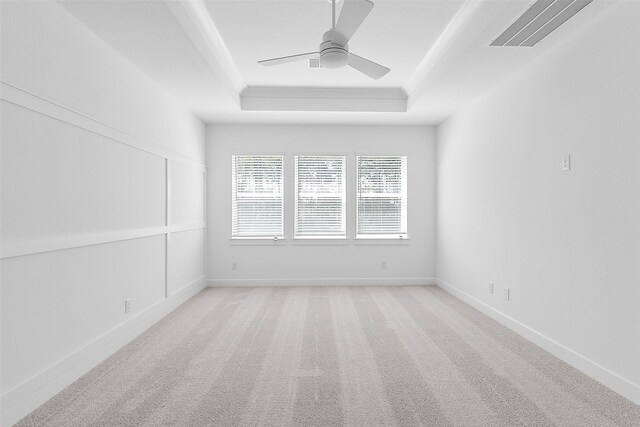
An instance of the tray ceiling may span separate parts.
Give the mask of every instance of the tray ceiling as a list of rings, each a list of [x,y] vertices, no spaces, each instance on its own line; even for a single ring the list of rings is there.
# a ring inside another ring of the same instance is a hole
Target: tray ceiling
[[[352,52],[391,68],[391,72],[377,82],[349,68],[334,70],[308,68],[306,61],[267,68],[257,64],[258,60],[315,50],[331,24],[331,4],[326,0],[95,0],[89,1],[57,0],[72,14],[207,123],[437,124],[487,90],[546,52],[563,39],[589,27],[589,23],[614,2],[593,2],[534,47],[528,48],[493,47],[489,44],[531,6],[531,0],[374,0],[374,9],[349,43]]]
[[[217,1],[207,0],[205,4],[245,83],[249,86],[355,87],[401,87],[406,82],[462,4],[462,0],[431,0],[427,1],[377,0],[373,9],[349,43],[350,51],[392,69],[391,72],[379,80],[373,80],[349,67],[338,69],[310,69],[306,61],[267,67],[257,64],[258,60],[314,51],[318,49],[323,33],[331,28],[331,4],[326,0],[278,1],[249,1],[241,0]],[[342,1],[337,4],[336,15],[340,12]]]

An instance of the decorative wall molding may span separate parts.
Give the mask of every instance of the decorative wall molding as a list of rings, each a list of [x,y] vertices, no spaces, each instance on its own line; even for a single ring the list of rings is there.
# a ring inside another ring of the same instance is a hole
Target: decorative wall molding
[[[407,95],[402,89],[388,88],[318,88],[308,87],[304,88],[292,87],[248,87],[240,93],[241,106],[242,110],[277,111],[359,111],[382,112],[407,112]]]
[[[206,4],[201,0],[177,1],[165,0],[165,3],[180,25],[190,38],[215,76],[219,78],[225,90],[238,106],[240,102],[239,95],[245,86],[241,78],[240,73],[225,43],[208,11]]]
[[[391,99],[399,100],[406,99],[407,95],[402,89],[396,88],[362,88],[348,87],[342,88],[320,87],[282,87],[260,86],[251,86],[244,89],[242,93],[245,97],[262,98],[287,97],[292,98],[335,99],[350,99],[354,98],[363,99],[371,99],[380,100]]]
[[[142,311],[127,321],[116,326],[58,362],[32,377],[16,387],[5,392],[2,396],[2,414],[1,425],[12,425],[34,410],[56,394],[103,361],[180,305],[205,288],[205,277],[200,277],[179,290],[167,299],[163,299]]]
[[[171,200],[172,196],[171,185],[171,177],[172,173],[171,162],[169,159],[165,159],[165,226],[168,227],[171,223]],[[169,236],[167,233],[164,238],[165,263],[164,264],[165,290],[165,298],[169,298],[169,244]]]
[[[59,250],[69,249],[115,242],[181,232],[207,228],[204,222],[195,224],[185,224],[134,229],[63,236],[50,237],[19,240],[3,240],[0,250],[0,259],[4,259],[9,258]]]
[[[577,369],[640,406],[640,385],[636,384],[554,340],[526,325],[510,317],[441,279],[436,279],[436,285],[450,294],[468,304],[530,341]]]
[[[0,80],[0,99],[25,109],[35,112],[115,141],[160,157],[166,159],[168,174],[170,162],[175,162],[206,174],[207,169],[205,165],[177,153],[142,140],[125,132],[65,106]],[[206,228],[206,223],[173,225],[169,222],[161,226],[81,234],[68,236],[56,236],[19,240],[3,240],[0,249],[0,259],[15,257],[53,251],[141,238],[152,236]],[[167,173],[167,194],[170,186],[170,178]],[[166,199],[170,203],[170,193]],[[168,215],[166,221],[171,221]]]
[[[206,284],[210,287],[284,287],[307,286],[426,286],[435,285],[435,278],[305,278],[303,279],[208,279]]]
[[[112,140],[169,160],[176,162],[206,173],[206,165],[175,152],[158,146],[131,135],[124,131],[109,125],[70,108],[0,80],[0,99],[18,106],[52,118]]]
[[[172,224],[170,211],[171,195],[171,162],[182,165],[203,174],[205,184],[207,169],[206,165],[169,149],[153,144],[85,114],[19,87],[0,80],[0,99],[30,112],[36,113],[128,146],[164,159],[167,169],[165,185],[167,208],[165,219],[162,224],[149,227],[92,232],[82,234],[39,237],[26,239],[2,240],[0,247],[0,259],[4,259],[53,251],[70,249],[155,236],[165,236],[165,252],[164,279],[165,293],[162,299],[127,318],[125,322],[116,325],[117,319],[112,322],[113,328],[91,340],[79,349],[67,349],[68,355],[9,390],[2,390],[0,425],[11,425],[25,416],[154,324],[163,317],[206,286],[204,271],[193,272],[198,278],[182,286],[169,295],[167,291],[167,265],[172,261],[169,256],[170,235],[195,230],[206,230],[205,216],[201,222],[184,224]],[[206,207],[206,194],[202,194],[203,199]],[[203,256],[206,248],[201,248]]]
[[[484,0],[465,0],[449,22],[445,27],[411,76],[403,86],[403,89],[409,94],[408,99],[408,106],[411,107],[415,102],[423,94],[429,75],[438,63],[449,50],[459,37],[461,32],[477,18],[478,9],[481,7]]]
[[[240,77],[240,73],[203,0],[189,0],[173,1],[165,0],[166,4],[190,38],[215,75],[220,77],[226,90],[242,110],[253,111],[341,111],[364,112],[407,112],[409,107],[423,94],[430,72],[451,46],[464,28],[477,17],[479,6],[488,0],[465,0],[438,37],[408,81],[401,88],[319,88],[320,95],[311,93],[309,88],[285,87],[247,87]],[[384,91],[397,94],[391,97],[385,96]]]

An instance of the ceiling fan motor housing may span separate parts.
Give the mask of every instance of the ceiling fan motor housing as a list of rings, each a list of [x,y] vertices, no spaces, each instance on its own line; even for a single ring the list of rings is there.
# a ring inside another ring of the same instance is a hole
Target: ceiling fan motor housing
[[[330,30],[323,34],[323,41],[320,45],[319,50],[321,67],[326,68],[340,68],[345,66],[349,63],[348,45],[341,45],[333,43],[331,41],[334,31]]]

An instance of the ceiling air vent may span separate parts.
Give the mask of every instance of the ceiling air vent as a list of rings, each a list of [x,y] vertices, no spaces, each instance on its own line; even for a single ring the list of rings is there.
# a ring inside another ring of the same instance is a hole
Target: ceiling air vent
[[[489,45],[494,46],[523,46],[530,47],[536,44],[594,0],[538,0],[521,16],[497,38]]]

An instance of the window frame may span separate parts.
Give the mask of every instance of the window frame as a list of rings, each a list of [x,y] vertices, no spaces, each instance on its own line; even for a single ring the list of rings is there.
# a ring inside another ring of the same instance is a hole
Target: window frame
[[[306,152],[304,153],[292,153],[292,159],[291,163],[293,168],[293,203],[292,220],[293,224],[292,231],[292,239],[299,243],[306,240],[313,241],[318,243],[322,241],[344,241],[348,240],[349,233],[348,214],[348,189],[347,184],[348,180],[348,175],[349,153],[339,152],[332,153],[326,152]],[[298,174],[297,161],[298,157],[339,157],[343,159],[342,182],[342,207],[343,205],[342,217],[344,224],[344,235],[332,235],[328,234],[322,235],[297,235],[296,232],[298,205]]]
[[[231,202],[230,235],[229,240],[237,244],[242,244],[243,241],[250,245],[252,241],[257,241],[263,244],[282,242],[286,240],[286,173],[287,157],[286,153],[278,152],[261,152],[249,153],[245,152],[239,153],[234,151],[231,155]],[[233,213],[235,204],[237,199],[233,194],[237,194],[237,186],[234,174],[235,164],[235,158],[239,156],[256,157],[279,157],[282,159],[281,182],[281,201],[280,201],[282,217],[281,222],[281,234],[277,235],[262,235],[248,236],[234,235]]]
[[[409,197],[408,186],[409,182],[409,155],[404,152],[397,152],[358,152],[354,153],[355,196],[355,222],[354,237],[356,244],[401,244],[405,241],[408,245],[410,239],[409,230],[409,205],[408,201]],[[371,233],[363,234],[359,234],[359,209],[360,205],[359,170],[359,157],[397,157],[404,158],[404,181],[401,193],[404,204],[403,210],[404,210],[406,229],[405,233],[383,233],[375,234]]]
[[[357,151],[315,152],[304,152],[288,151],[284,152],[280,150],[264,152],[231,152],[232,161],[231,168],[228,173],[232,174],[234,156],[265,156],[272,157],[276,156],[282,158],[282,189],[281,198],[282,220],[282,235],[276,236],[233,236],[233,207],[228,211],[230,215],[228,241],[230,246],[269,246],[273,247],[296,246],[344,246],[348,245],[363,246],[402,246],[412,244],[409,232],[410,218],[408,198],[409,174],[408,168],[409,156],[405,151],[361,152]],[[295,162],[296,156],[317,156],[344,157],[345,161],[344,172],[344,194],[345,236],[329,236],[325,237],[305,236],[295,237],[295,204],[296,180]],[[406,167],[404,200],[405,204],[407,233],[401,237],[397,234],[369,235],[358,235],[358,160],[360,156],[385,157],[405,157]],[[234,177],[231,176],[231,185],[225,186],[231,190],[230,198],[233,206],[233,185]]]

